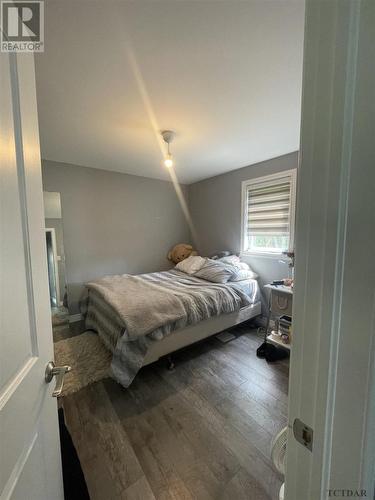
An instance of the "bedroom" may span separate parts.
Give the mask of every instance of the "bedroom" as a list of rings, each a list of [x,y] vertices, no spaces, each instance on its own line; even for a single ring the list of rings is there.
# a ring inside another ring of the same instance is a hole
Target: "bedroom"
[[[37,28],[25,18],[38,13],[45,45],[31,54],[7,55],[2,44],[4,110],[12,104],[5,130],[14,130],[16,177],[10,176],[2,192],[7,222],[15,213],[15,223],[4,226],[14,237],[7,251],[4,284],[21,283],[14,297],[4,294],[5,332],[27,331],[19,342],[7,333],[3,358],[5,383],[1,392],[2,435],[12,455],[3,458],[6,480],[1,489],[5,498],[63,498],[61,470],[66,498],[228,498],[273,499],[284,498],[324,498],[324,488],[372,488],[372,479],[355,480],[355,452],[366,454],[363,470],[371,470],[372,434],[367,440],[369,448],[357,449],[362,406],[368,408],[370,382],[360,392],[352,381],[369,377],[372,356],[370,332],[355,349],[345,325],[362,324],[361,331],[371,332],[371,273],[363,273],[354,262],[365,261],[371,256],[372,240],[364,252],[346,245],[362,238],[347,222],[358,213],[371,214],[370,184],[345,173],[354,156],[347,144],[364,153],[357,161],[369,172],[367,122],[361,127],[359,98],[369,87],[349,78],[358,73],[366,84],[372,75],[358,69],[366,58],[367,19],[374,15],[370,2],[325,2],[295,0],[199,1],[46,1],[36,9],[11,2],[29,35]],[[342,405],[340,383],[356,396],[358,409],[346,422],[358,430],[349,454],[334,448],[335,440],[344,437],[346,412],[332,411]],[[28,389],[48,357],[45,380],[51,384]],[[351,288],[357,289],[353,307],[338,307]],[[52,396],[58,396],[60,443],[57,437]],[[352,370],[341,368],[349,352],[356,352]],[[28,425],[15,417],[22,406]],[[329,455],[330,467],[316,465]],[[8,20],[7,31],[19,30]]]

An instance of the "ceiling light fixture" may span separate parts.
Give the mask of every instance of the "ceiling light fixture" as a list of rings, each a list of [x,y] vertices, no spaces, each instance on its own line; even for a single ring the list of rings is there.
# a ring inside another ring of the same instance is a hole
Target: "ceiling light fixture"
[[[170,152],[170,143],[173,141],[175,134],[173,131],[169,130],[165,130],[161,132],[164,141],[167,145],[167,154],[164,160],[164,165],[168,168],[172,168],[173,166],[173,161],[172,156]]]

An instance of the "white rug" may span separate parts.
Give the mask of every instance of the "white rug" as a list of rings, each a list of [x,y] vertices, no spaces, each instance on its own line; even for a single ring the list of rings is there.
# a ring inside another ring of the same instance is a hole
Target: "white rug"
[[[110,366],[112,355],[104,346],[100,340],[98,335],[90,331],[87,331],[79,335],[59,341],[54,343],[55,357],[55,363],[57,366],[66,365],[70,365],[73,370],[65,375],[62,397],[78,391],[90,384],[110,376]]]

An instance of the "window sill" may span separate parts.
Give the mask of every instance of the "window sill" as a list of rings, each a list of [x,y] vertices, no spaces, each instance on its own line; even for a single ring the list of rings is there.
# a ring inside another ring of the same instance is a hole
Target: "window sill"
[[[264,258],[268,258],[274,260],[281,260],[285,261],[285,264],[287,264],[287,257],[282,253],[262,252],[246,252],[244,251],[240,253],[240,256],[247,257]]]

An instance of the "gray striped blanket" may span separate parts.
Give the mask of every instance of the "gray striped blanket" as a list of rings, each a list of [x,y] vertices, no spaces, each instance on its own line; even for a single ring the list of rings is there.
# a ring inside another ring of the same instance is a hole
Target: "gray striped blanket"
[[[188,275],[176,270],[134,276],[126,275],[108,276],[88,284],[89,296],[86,327],[97,331],[106,345],[113,351],[112,370],[116,379],[126,387],[130,384],[143,362],[144,357],[151,342],[161,339],[175,330],[200,322],[213,316],[233,312],[251,303],[251,299],[239,285],[214,283]]]

